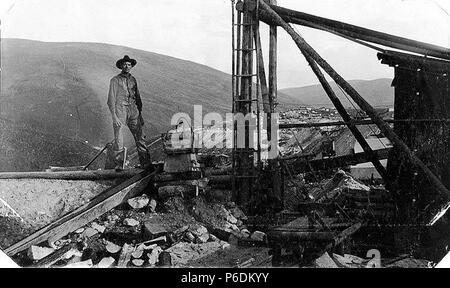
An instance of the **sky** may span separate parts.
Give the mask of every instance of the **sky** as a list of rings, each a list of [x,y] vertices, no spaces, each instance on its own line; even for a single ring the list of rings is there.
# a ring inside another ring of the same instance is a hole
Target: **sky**
[[[121,45],[184,59],[209,66],[227,73],[231,72],[231,0],[94,0],[0,0],[1,37],[27,39],[51,42],[94,42]],[[288,8],[384,32],[450,48],[450,1],[442,0],[278,0],[278,5]],[[345,79],[362,79],[393,78],[393,69],[379,63],[375,51],[325,32],[299,26],[294,27]],[[279,28],[278,69],[278,84],[280,88],[310,85],[318,83],[303,57],[289,35]],[[265,24],[261,26],[262,44],[267,64],[268,30]]]

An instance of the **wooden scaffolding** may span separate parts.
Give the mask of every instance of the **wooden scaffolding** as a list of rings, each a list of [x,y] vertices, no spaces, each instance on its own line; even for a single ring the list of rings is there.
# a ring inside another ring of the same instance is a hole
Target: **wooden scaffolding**
[[[252,74],[258,86],[256,97],[261,96],[264,113],[273,114],[277,97],[277,28],[281,27],[289,34],[299,49],[342,118],[344,123],[364,150],[361,160],[370,161],[382,177],[387,187],[393,194],[403,222],[408,222],[406,210],[412,205],[406,205],[405,195],[405,189],[399,189],[398,180],[405,176],[401,173],[412,173],[399,169],[394,173],[392,168],[388,171],[380,162],[380,153],[374,152],[356,126],[357,120],[352,118],[340,101],[324,76],[324,71],[348,95],[392,143],[397,157],[391,156],[389,161],[403,159],[401,163],[408,163],[416,173],[420,174],[429,187],[444,199],[441,203],[439,215],[443,215],[449,206],[450,184],[441,181],[446,174],[432,162],[418,154],[408,137],[408,133],[400,133],[399,126],[407,130],[408,121],[437,122],[428,115],[421,115],[426,117],[411,117],[407,113],[394,119],[405,123],[395,124],[394,130],[361,95],[322,57],[305,40],[290,24],[296,24],[329,32],[380,52],[385,63],[397,65],[389,57],[397,52],[386,50],[383,46],[421,55],[403,54],[403,60],[409,63],[421,61],[432,66],[428,61],[436,61],[445,67],[444,71],[440,71],[441,75],[447,74],[450,57],[450,49],[384,33],[292,10],[277,6],[275,0],[239,0],[236,4],[232,1],[238,19],[244,19],[237,31],[237,43],[244,43],[233,48],[233,113],[248,112],[242,106],[236,105],[235,97],[241,88],[251,84],[251,78],[238,80],[237,72],[251,74],[249,63],[256,62],[257,72]],[[234,158],[233,165],[235,190],[240,192],[240,203],[243,204],[248,198],[250,185],[245,174],[240,172],[249,164],[247,155],[236,156],[239,150],[234,146],[233,152]],[[260,21],[270,26],[269,62],[269,73],[266,81],[259,31]],[[274,197],[280,197],[280,165],[282,158],[269,160],[269,169],[272,173],[270,192]],[[450,148],[446,142],[439,142],[440,152],[450,156]],[[399,105],[407,106],[404,100],[396,99],[396,111],[403,109]],[[245,101],[250,101],[251,92],[239,94],[241,98],[245,96]],[[256,60],[249,53],[246,49],[256,49]],[[267,128],[267,139],[272,136],[270,122]],[[448,95],[448,81],[446,86],[439,89]],[[435,216],[431,223],[435,223],[440,216]],[[396,92],[397,99],[401,92]],[[442,124],[447,119],[440,119]],[[258,175],[252,174],[254,180]],[[351,162],[356,157],[350,157]],[[446,113],[440,113],[442,117]],[[258,107],[260,102],[256,101]]]

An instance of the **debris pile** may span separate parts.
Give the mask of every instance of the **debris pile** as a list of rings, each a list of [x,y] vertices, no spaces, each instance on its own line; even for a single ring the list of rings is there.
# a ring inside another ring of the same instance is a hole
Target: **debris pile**
[[[201,195],[193,198],[189,194],[164,197],[151,196],[144,195],[130,199],[120,206],[114,209],[87,225],[52,243],[42,243],[38,246],[31,246],[27,251],[19,252],[14,259],[23,266],[50,267],[68,267],[72,268],[83,267],[105,268],[120,267],[162,267],[173,266],[178,267],[189,266],[191,262],[199,261],[208,256],[214,257],[218,253],[232,249],[238,249],[239,241],[246,240],[264,246],[266,240],[265,233],[258,231],[250,232],[245,225],[247,217],[243,211],[232,202],[225,203],[209,202]],[[256,249],[263,249],[267,252],[268,248],[261,247]],[[240,260],[244,262],[249,259]]]
[[[323,204],[323,207],[332,205],[333,206],[337,205],[350,216],[353,218],[359,218],[369,216],[385,222],[393,217],[394,206],[392,197],[388,191],[381,186],[368,186],[357,181],[349,174],[339,169],[331,179],[326,179],[318,183],[314,183],[306,184],[303,178],[299,176],[291,180],[286,186],[288,188],[286,192],[285,206],[287,210],[294,211],[303,211],[305,207],[308,208],[308,203],[316,203]]]
[[[117,181],[113,180],[81,181],[74,181],[50,179],[0,179],[0,248],[4,249],[17,242],[33,232],[50,224],[68,213],[85,204],[106,189],[115,185]]]

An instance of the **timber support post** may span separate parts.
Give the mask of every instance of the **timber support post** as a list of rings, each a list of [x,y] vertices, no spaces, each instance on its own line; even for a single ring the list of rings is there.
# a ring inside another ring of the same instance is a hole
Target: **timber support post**
[[[306,53],[304,55],[311,68],[317,77],[329,98],[332,102],[341,116],[343,120],[347,123],[347,126],[363,149],[364,151],[369,157],[374,166],[381,176],[388,187],[389,180],[386,169],[384,167],[381,163],[372,149],[364,137],[358,129],[351,121],[352,120],[350,116],[332,89],[330,85],[320,70],[315,61],[310,58]]]
[[[373,43],[393,48],[411,52],[443,59],[450,60],[450,49],[440,46],[426,43],[384,33],[352,25],[342,22],[324,18],[301,12],[284,8],[271,4],[267,6],[273,11],[279,15],[281,19],[288,23],[296,24],[324,31],[335,34],[339,36]],[[278,21],[274,20],[272,13],[265,9],[260,9],[260,19],[269,25],[278,25],[282,26]]]
[[[277,100],[277,34],[278,25],[270,25],[269,30],[269,69],[268,82],[270,110],[269,110],[267,122],[268,124],[267,130],[268,138],[267,137],[269,143],[272,143],[271,139],[272,133],[272,116],[275,111],[275,108]],[[282,190],[281,183],[281,177],[280,173],[281,167],[277,159],[269,160],[269,168],[272,173],[272,185],[273,189],[272,191],[273,195],[271,196],[281,200],[282,206],[284,202],[281,190]],[[267,0],[269,4],[273,5],[277,5],[277,0]],[[271,149],[276,149],[275,147],[271,147]]]
[[[272,9],[263,1],[259,0],[260,2],[260,9],[264,11],[273,22],[283,27],[293,39],[300,50],[311,58],[329,74],[332,78],[358,105],[375,123],[384,134],[393,144],[397,146],[400,151],[415,165],[419,167],[428,178],[431,184],[436,188],[438,192],[450,199],[450,192],[442,183],[439,179],[409,148],[394,132],[383,120],[370,105],[369,103],[360,96],[358,92],[329,65],[304,39]]]
[[[245,116],[252,112],[253,90],[253,81],[254,73],[253,69],[254,61],[253,56],[254,22],[256,5],[254,1],[248,0],[240,1],[236,3],[237,16],[238,22],[234,24],[237,29],[237,45],[234,52],[237,56],[233,75],[235,82],[233,101],[233,110],[234,116],[241,114]],[[239,204],[243,206],[248,206],[251,195],[252,185],[254,181],[253,168],[254,164],[253,153],[251,148],[254,143],[249,142],[254,140],[250,135],[254,128],[249,121],[244,120],[243,124],[238,122],[235,116],[234,123],[233,174],[234,179],[233,181],[234,189],[237,193],[236,197]],[[243,129],[239,128],[238,125],[244,125]]]

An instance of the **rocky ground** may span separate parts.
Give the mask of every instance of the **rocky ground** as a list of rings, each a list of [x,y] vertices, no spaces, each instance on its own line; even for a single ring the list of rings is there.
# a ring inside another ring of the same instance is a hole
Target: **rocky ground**
[[[226,267],[270,265],[269,249],[264,244],[266,240],[264,233],[257,231],[248,231],[244,223],[247,217],[234,203],[209,203],[202,197],[191,198],[173,197],[162,202],[158,202],[146,195],[128,200],[127,204],[113,210],[86,226],[49,245],[33,246],[29,249],[15,256],[15,260],[22,266],[67,267],[158,267],[162,266],[181,267]],[[71,248],[52,263],[42,262],[43,258],[70,244]],[[248,239],[247,247],[238,246],[239,239]]]
[[[54,243],[42,243],[12,257],[21,267],[92,267],[96,268],[123,267],[137,268],[168,267],[272,267],[273,254],[269,252],[272,247],[265,231],[270,230],[270,225],[256,225],[271,219],[248,217],[234,202],[212,199],[204,194],[183,194],[166,197],[154,194],[147,194],[131,199],[97,219]],[[287,187],[287,199],[291,199],[291,209],[283,212],[288,213],[299,210],[300,205],[307,197],[321,203],[333,201],[341,205],[344,214],[339,213],[319,212],[324,225],[330,227],[349,221],[348,217],[356,219],[374,219],[374,212],[378,212],[377,220],[387,216],[392,209],[389,205],[390,198],[381,187],[369,187],[357,181],[343,171],[338,171],[334,176],[314,185],[304,183],[300,178],[296,179],[297,183]],[[410,254],[386,258],[376,257],[359,253],[353,255],[348,253],[357,250],[348,249],[345,251],[331,251],[325,252],[300,266],[322,268],[410,267],[429,267],[433,265],[430,261],[411,258]],[[285,220],[273,225],[290,229],[300,229],[297,227],[313,227],[308,216],[296,216],[292,222]],[[2,205],[0,211],[13,218],[18,217],[8,206]],[[298,261],[284,262],[283,266],[299,267]],[[308,197],[300,190],[306,189]],[[364,238],[362,242],[367,244],[368,238]]]
[[[35,179],[1,179],[0,184],[0,248],[5,248],[23,238],[32,232],[37,230],[51,223],[71,211],[88,202],[94,197],[106,189],[116,184],[116,181],[107,180],[101,181],[73,181],[57,180]]]

